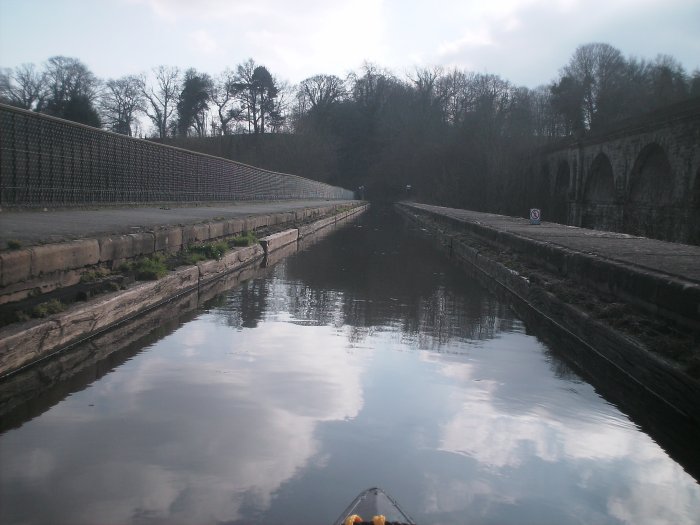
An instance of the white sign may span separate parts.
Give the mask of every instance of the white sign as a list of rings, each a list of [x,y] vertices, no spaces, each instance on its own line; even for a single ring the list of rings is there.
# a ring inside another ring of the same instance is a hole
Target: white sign
[[[532,208],[531,210],[530,208],[530,224],[536,225],[540,225],[541,215],[541,210],[536,208]]]

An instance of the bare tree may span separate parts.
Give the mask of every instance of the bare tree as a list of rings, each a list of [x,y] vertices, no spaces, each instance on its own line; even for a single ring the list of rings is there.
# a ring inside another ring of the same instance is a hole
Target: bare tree
[[[397,84],[397,79],[392,73],[369,62],[365,62],[362,67],[362,76],[353,73],[347,78],[352,87],[352,94],[354,101],[358,103],[364,110],[370,113],[375,113],[381,110],[386,103],[393,86]]]
[[[110,130],[130,136],[135,132],[136,116],[138,112],[143,111],[145,99],[143,93],[140,79],[135,76],[127,76],[117,79],[112,79],[107,82],[101,102],[103,121]]]
[[[257,112],[258,108],[257,93],[251,89],[253,81],[253,75],[256,65],[251,57],[245,62],[237,66],[235,81],[235,87],[240,105],[241,109],[245,114],[249,133],[253,131],[253,125],[257,126],[258,118]]]
[[[580,46],[576,49],[568,65],[563,68],[563,75],[568,77],[579,86],[582,91],[583,124],[589,129],[597,124],[609,121],[617,116],[622,106],[624,91],[626,62],[620,51],[609,44],[601,43],[593,43]]]
[[[294,97],[294,90],[288,83],[275,77],[272,82],[276,87],[277,91],[276,96],[271,100],[269,105],[270,109],[267,121],[267,125],[270,132],[275,133],[279,133],[285,131],[291,131],[287,116],[289,112],[289,108],[291,101]]]
[[[46,104],[37,109],[62,117],[65,107],[71,99],[84,98],[92,104],[99,94],[100,82],[86,66],[76,58],[60,56],[50,57],[46,63],[43,77],[47,89]]]
[[[153,70],[155,83],[152,87],[148,85],[146,80],[143,76],[140,81],[141,86],[141,90],[146,101],[145,108],[145,112],[156,128],[160,138],[165,138],[171,128],[171,124],[170,119],[176,109],[180,88],[179,84],[180,80],[180,70],[176,67],[159,66]]]
[[[570,130],[565,130],[560,116],[554,109],[552,98],[553,96],[551,86],[541,85],[534,89],[531,94],[533,121],[533,132],[540,142],[570,134]]]
[[[472,103],[469,99],[469,92],[467,88],[468,82],[468,73],[454,69],[448,73],[441,76],[437,81],[436,90],[438,99],[440,100],[443,118],[448,124],[457,125],[463,121],[465,113]]]
[[[311,109],[324,110],[333,104],[340,101],[346,96],[346,92],[343,80],[334,75],[315,75],[302,81],[299,86],[299,94],[306,102],[305,106]]]
[[[439,80],[443,75],[443,71],[441,67],[436,67],[432,68],[416,68],[413,75],[409,75],[409,79],[415,88],[422,104],[429,106],[438,98],[440,93],[437,88],[437,84]]]
[[[217,108],[219,134],[228,135],[231,131],[231,122],[240,120],[243,112],[243,110],[235,105],[236,97],[239,93],[239,89],[234,72],[228,67],[218,78],[211,83],[209,95],[209,99]]]
[[[46,94],[46,88],[45,75],[37,70],[34,64],[29,63],[20,65],[13,70],[8,68],[3,70],[0,74],[0,99],[9,104],[20,108],[30,110],[39,108],[43,105]]]
[[[659,54],[649,68],[648,74],[650,86],[649,89],[652,99],[652,106],[657,107],[670,104],[685,99],[689,94],[689,86],[688,77],[681,63],[672,56]]]

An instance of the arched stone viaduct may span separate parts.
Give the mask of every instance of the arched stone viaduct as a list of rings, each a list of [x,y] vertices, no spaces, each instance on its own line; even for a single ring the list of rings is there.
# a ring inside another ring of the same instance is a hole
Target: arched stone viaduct
[[[582,227],[629,233],[676,242],[700,244],[700,99],[695,99],[647,115],[643,118],[625,121],[610,130],[544,150],[534,157],[528,168],[530,180],[544,219]]]

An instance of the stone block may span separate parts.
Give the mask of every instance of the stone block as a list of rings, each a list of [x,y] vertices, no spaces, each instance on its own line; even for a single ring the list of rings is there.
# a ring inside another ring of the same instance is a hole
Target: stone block
[[[193,242],[199,243],[208,241],[210,239],[209,224],[201,224],[193,226],[193,231],[194,237]]]
[[[31,248],[31,275],[35,276],[56,271],[73,269],[96,264],[100,261],[100,247],[97,239],[87,239],[83,240],[57,244],[53,244]]]
[[[186,226],[182,228],[183,242],[183,246],[205,242],[209,240],[209,224],[201,224],[199,225]]]
[[[217,239],[224,236],[224,227],[225,223],[222,222],[209,223],[209,235],[210,239]]]
[[[295,221],[295,214],[291,213],[278,213],[271,216],[270,226],[271,225],[286,224]]]
[[[266,255],[284,246],[297,241],[299,236],[299,229],[291,229],[261,238],[260,243],[262,246]]]
[[[25,280],[29,278],[31,271],[31,252],[25,249],[0,253],[0,285],[5,286]]]
[[[178,227],[168,229],[160,230],[153,232],[154,236],[154,245],[155,251],[159,251],[176,252],[181,250],[183,242],[182,243],[183,236],[182,229]]]
[[[140,233],[128,234],[133,240],[133,255],[136,256],[153,254],[154,250],[154,234],[150,232],[142,232]]]
[[[16,325],[11,325],[0,330],[0,374],[5,374],[18,369],[42,357],[47,353],[43,348],[47,335],[59,328],[55,322],[44,320],[36,320]]]
[[[100,250],[100,262],[107,262],[125,259],[133,257],[133,237],[129,235],[122,235],[118,236],[106,237],[98,239]]]
[[[238,256],[242,266],[243,265],[247,264],[264,255],[264,249],[260,244],[256,244],[251,246],[241,248],[237,250]]]
[[[244,220],[240,219],[229,219],[224,224],[224,234],[227,235],[232,236],[240,234],[244,229]]]
[[[273,266],[288,256],[292,255],[298,251],[298,243],[292,242],[284,246],[275,250],[265,258],[264,263],[263,262],[264,267],[269,267]]]
[[[255,231],[259,226],[259,218],[257,217],[248,217],[244,219],[244,231]]]
[[[299,236],[303,237],[322,229],[330,225],[335,224],[336,220],[335,216],[327,217],[323,219],[320,219],[309,224],[301,226],[299,229]]]
[[[239,258],[239,252],[236,250],[225,253],[221,259],[204,261],[197,263],[197,266],[199,270],[199,280],[201,282],[231,271],[242,265]]]

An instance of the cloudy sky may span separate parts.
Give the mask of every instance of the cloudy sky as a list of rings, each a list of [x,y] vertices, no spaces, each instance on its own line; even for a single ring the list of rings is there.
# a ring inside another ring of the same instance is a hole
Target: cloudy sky
[[[628,55],[652,59],[659,53],[674,55],[689,72],[700,67],[700,0],[229,0],[0,0],[0,67],[12,67],[28,61],[39,64],[54,54],[77,57],[102,79],[142,72],[160,64],[196,68],[214,75],[251,57],[279,77],[294,83],[319,72],[343,76],[367,60],[403,75],[418,66],[444,66],[498,74],[517,84],[532,87],[551,81],[579,44],[597,41],[612,44]]]

